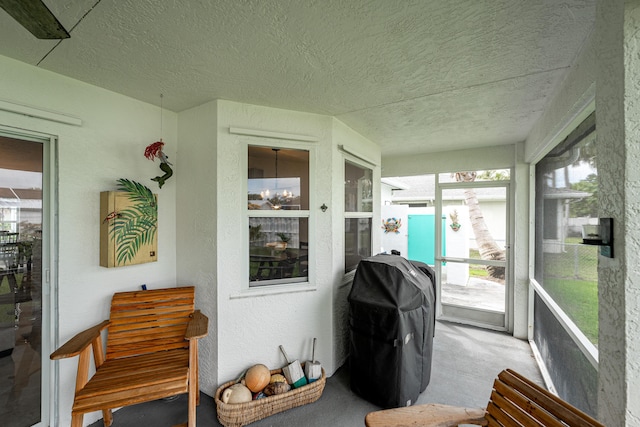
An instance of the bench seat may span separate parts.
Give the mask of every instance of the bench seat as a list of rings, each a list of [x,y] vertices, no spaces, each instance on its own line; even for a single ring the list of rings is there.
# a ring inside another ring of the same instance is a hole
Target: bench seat
[[[98,371],[76,395],[72,411],[82,413],[106,406],[116,407],[134,404],[180,394],[188,392],[189,357],[188,352],[180,349],[157,353],[105,361]]]

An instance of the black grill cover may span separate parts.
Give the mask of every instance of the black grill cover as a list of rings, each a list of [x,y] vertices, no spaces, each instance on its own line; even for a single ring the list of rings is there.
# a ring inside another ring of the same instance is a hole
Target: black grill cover
[[[350,350],[349,360],[351,377],[351,389],[357,394],[376,405],[387,408],[413,405],[430,380],[435,320],[435,275],[432,269],[424,263],[407,260],[401,256],[381,254],[363,260],[359,263],[349,296]]]

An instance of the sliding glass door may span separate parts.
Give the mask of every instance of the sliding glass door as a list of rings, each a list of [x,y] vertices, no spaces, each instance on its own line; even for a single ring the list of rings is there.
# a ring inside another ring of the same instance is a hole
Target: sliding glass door
[[[41,425],[47,416],[47,404],[43,398],[43,384],[47,382],[43,367],[43,228],[46,223],[43,206],[45,144],[41,141],[28,141],[0,134],[0,406],[0,423],[6,427],[21,427]]]

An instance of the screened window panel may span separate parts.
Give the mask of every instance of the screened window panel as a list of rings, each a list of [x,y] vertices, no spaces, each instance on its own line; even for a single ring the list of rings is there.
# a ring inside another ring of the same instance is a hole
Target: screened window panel
[[[559,395],[565,400],[587,413],[595,417],[597,416],[597,398],[598,392],[597,383],[598,373],[579,349],[563,327],[537,294],[534,301],[534,315],[535,319],[534,336],[534,341],[543,359]]]

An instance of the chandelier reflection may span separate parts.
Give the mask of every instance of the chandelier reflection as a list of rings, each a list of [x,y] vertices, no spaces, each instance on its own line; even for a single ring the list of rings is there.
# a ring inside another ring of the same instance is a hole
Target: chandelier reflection
[[[289,203],[293,197],[293,193],[288,191],[287,189],[284,189],[281,194],[278,193],[279,189],[278,184],[278,152],[281,150],[278,148],[271,148],[275,153],[275,187],[274,191],[275,193],[273,197],[271,197],[271,192],[268,188],[260,192],[260,195],[263,200],[267,200],[271,204],[271,209],[276,210],[280,210],[284,204]]]

